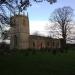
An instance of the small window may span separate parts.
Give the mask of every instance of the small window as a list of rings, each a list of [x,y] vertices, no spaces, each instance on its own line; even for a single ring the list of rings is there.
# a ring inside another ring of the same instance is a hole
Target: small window
[[[33,47],[35,47],[35,43],[33,41]]]
[[[41,44],[41,49],[42,47],[42,42]]]
[[[47,46],[49,46],[49,42],[47,42]]]
[[[55,41],[53,41],[52,43],[53,45],[53,49],[55,46]]]

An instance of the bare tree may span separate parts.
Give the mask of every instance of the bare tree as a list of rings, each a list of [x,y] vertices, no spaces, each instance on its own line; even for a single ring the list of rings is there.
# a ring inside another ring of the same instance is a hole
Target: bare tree
[[[73,9],[70,7],[62,7],[64,8],[59,8],[54,11],[51,16],[49,20],[53,22],[54,22],[54,23],[58,28],[59,29],[61,30],[61,35],[63,39],[62,40],[62,45],[64,49],[66,46],[66,42],[67,36],[69,33],[71,28],[70,25],[72,24],[70,24],[72,21]]]

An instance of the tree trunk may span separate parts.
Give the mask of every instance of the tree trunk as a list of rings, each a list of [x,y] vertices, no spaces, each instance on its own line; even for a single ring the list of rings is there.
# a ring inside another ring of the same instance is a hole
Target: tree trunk
[[[66,41],[67,40],[63,39],[61,41],[61,48],[64,49],[66,48]]]
[[[63,38],[61,44],[63,49],[67,48],[66,47],[66,35],[64,33],[62,36]]]
[[[66,47],[66,28],[64,22],[62,25],[62,38],[63,36],[62,43],[61,44],[63,49],[67,48]]]

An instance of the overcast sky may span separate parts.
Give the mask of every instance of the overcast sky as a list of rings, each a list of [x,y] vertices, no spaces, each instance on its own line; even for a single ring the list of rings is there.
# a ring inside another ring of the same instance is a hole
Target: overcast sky
[[[74,14],[75,12],[75,0],[57,0],[57,2],[51,5],[47,2],[46,1],[42,3],[38,4],[40,3],[35,4],[37,3],[32,2],[32,6],[27,9],[27,10],[29,14],[30,28],[30,32],[31,34],[35,32],[36,31],[40,31],[41,33],[45,32],[45,26],[47,26],[48,20],[50,15],[55,9],[60,8],[65,6],[69,6],[74,9]]]

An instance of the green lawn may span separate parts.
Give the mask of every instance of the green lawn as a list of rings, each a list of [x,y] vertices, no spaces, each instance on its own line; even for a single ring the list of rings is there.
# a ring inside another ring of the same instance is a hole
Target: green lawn
[[[46,53],[48,52],[44,53],[39,53],[32,55],[34,54],[29,53],[28,57],[27,55],[26,57],[25,53],[21,54],[23,53],[19,54],[21,53],[14,55],[7,55],[3,56],[5,55],[0,55],[0,75],[75,75],[75,51],[69,51],[68,53],[64,53],[60,54],[62,53],[56,53],[58,54],[54,55],[51,53]]]

